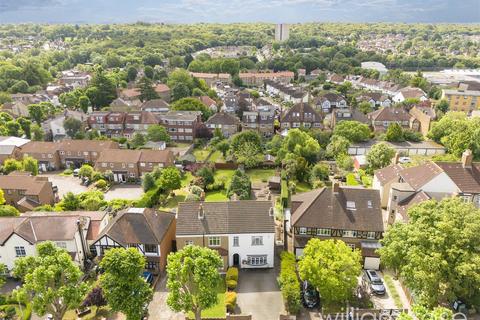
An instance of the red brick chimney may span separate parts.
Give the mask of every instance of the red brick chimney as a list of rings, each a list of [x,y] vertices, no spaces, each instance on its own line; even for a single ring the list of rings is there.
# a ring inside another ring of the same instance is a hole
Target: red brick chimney
[[[462,164],[463,168],[471,168],[472,166],[473,159],[473,155],[471,150],[468,149],[464,151],[462,155]]]

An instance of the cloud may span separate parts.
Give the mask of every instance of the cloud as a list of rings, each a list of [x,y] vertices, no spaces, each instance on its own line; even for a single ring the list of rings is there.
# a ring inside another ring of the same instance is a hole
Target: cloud
[[[62,0],[0,0],[0,12],[5,12],[23,10],[28,10],[49,7],[62,5],[64,1]]]

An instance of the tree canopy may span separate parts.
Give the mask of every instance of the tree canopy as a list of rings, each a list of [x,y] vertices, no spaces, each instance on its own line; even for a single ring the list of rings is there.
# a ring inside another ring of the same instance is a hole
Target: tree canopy
[[[480,230],[480,211],[470,203],[466,203],[458,198],[448,198],[441,201],[430,200],[411,207],[408,211],[409,223],[395,223],[386,233],[382,242],[382,247],[379,251],[382,261],[385,265],[398,271],[409,288],[414,291],[420,303],[428,307],[434,307],[442,303],[449,303],[456,299],[461,299],[465,302],[477,304],[480,297],[480,252],[477,235]]]

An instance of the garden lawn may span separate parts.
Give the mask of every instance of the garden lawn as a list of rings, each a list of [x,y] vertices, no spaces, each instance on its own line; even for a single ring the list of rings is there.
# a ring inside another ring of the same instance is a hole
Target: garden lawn
[[[223,155],[220,151],[216,151],[211,154],[211,155],[208,159],[209,162],[221,163],[225,163],[225,161],[223,157]]]
[[[210,308],[202,311],[202,315],[201,313],[202,318],[225,318],[226,314],[225,297],[226,288],[225,283],[225,279],[226,278],[222,277],[219,284],[217,288],[217,297],[218,299],[217,304]],[[190,312],[188,315],[189,319],[194,319],[194,315]]]
[[[296,187],[295,191],[297,192],[295,193],[301,193],[311,191],[312,189],[311,185],[306,182],[295,182]]]
[[[187,187],[194,178],[191,172],[186,171],[188,172],[185,172],[183,178],[181,180],[181,187],[183,188]]]
[[[201,162],[206,160],[207,156],[209,155],[211,151],[208,149],[194,149],[193,154],[195,156],[196,160]]]
[[[220,169],[215,171],[214,176],[215,181],[219,181],[221,179],[225,179],[225,185],[228,186],[230,182],[235,171],[235,170],[224,169]]]
[[[267,183],[270,178],[271,177],[275,175],[275,169],[251,169],[246,171],[247,175],[251,178],[252,183],[262,183],[260,182]]]
[[[177,191],[175,197],[169,197],[165,206],[159,208],[159,209],[167,211],[170,211],[178,207],[178,203],[181,202],[185,201],[186,195],[184,194],[178,194],[181,192]]]
[[[359,182],[357,181],[354,173],[350,173],[346,175],[346,184],[349,186],[358,186],[359,184]]]
[[[205,201],[208,202],[224,201],[228,201],[228,197],[226,195],[224,190],[220,190],[216,191],[208,191],[206,192]]]

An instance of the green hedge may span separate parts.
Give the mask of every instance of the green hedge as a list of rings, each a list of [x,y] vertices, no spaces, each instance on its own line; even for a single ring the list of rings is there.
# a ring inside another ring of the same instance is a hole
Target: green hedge
[[[291,314],[295,314],[299,312],[301,304],[300,297],[300,290],[301,288],[299,280],[295,270],[296,270],[296,256],[292,253],[286,252],[282,252],[281,257],[281,267],[280,274],[278,280],[285,303],[286,310]]]
[[[281,185],[281,200],[283,207],[288,207],[289,194],[289,190],[288,185],[286,180],[282,180]]]

